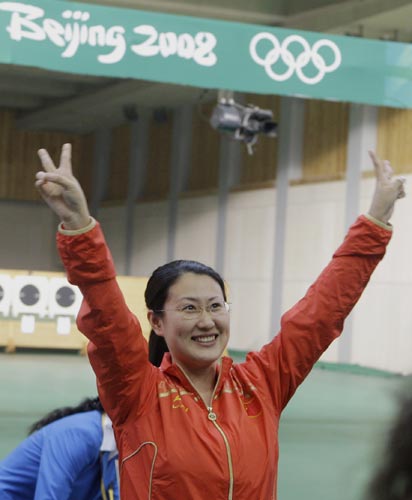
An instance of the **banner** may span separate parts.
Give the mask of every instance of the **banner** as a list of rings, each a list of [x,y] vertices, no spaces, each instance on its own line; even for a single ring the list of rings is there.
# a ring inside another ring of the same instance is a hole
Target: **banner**
[[[412,46],[408,44],[372,40],[222,21],[70,2],[36,0],[28,2],[0,2],[0,64],[9,64],[39,67],[54,71],[172,83],[205,88],[223,89],[244,92],[285,95],[362,103],[380,106],[412,107]]]

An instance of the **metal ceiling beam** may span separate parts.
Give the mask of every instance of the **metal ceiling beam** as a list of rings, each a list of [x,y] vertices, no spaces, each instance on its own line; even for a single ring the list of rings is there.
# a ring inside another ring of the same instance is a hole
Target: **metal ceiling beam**
[[[21,109],[34,109],[42,105],[42,99],[38,97],[23,95],[18,93],[6,92],[0,91],[0,108]]]
[[[38,79],[43,81],[51,79],[56,82],[63,82],[72,83],[75,81],[76,85],[92,85],[101,84],[105,82],[109,83],[114,80],[112,78],[92,75],[69,73],[59,71],[55,71],[37,67],[11,64],[0,64],[0,81],[4,77],[18,77]]]
[[[44,130],[49,129],[53,129],[63,131],[73,131],[81,133],[89,132],[95,129],[97,125],[102,127],[102,122],[108,125],[116,124],[119,120],[119,116],[114,116],[113,108],[119,108],[119,115],[122,114],[123,105],[134,101],[138,93],[147,88],[152,88],[155,84],[143,82],[127,80],[123,80],[118,83],[93,92],[87,93],[49,106],[24,115],[16,121],[16,125],[21,128],[40,129]]]
[[[305,11],[296,15],[288,16],[283,27],[288,28],[325,32],[331,31],[343,26],[354,23],[358,23],[362,20],[376,15],[386,13],[405,6],[410,5],[410,0],[365,0],[361,1],[357,0],[350,0],[345,2],[341,2],[337,4],[331,4],[327,6]]]
[[[44,130],[55,130],[82,133],[87,133],[99,126],[115,126],[123,123],[126,119],[124,112],[124,106],[133,106],[144,108],[157,108],[161,107],[174,108],[185,103],[196,102],[204,91],[198,88],[176,85],[133,80],[123,80],[118,83],[109,86],[102,89],[75,97],[23,115],[16,122],[17,127]],[[215,95],[211,90],[210,98]]]
[[[50,98],[57,97],[63,97],[72,95],[76,93],[78,86],[72,83],[68,83],[59,81],[34,78],[25,78],[8,75],[0,75],[0,93],[9,92],[21,92],[25,94],[43,96]]]
[[[79,3],[90,3],[102,5],[121,7],[181,15],[186,15],[205,18],[216,18],[230,21],[263,24],[275,26],[284,24],[285,16],[272,13],[267,13],[250,10],[245,11],[238,8],[234,2],[233,8],[219,7],[214,5],[200,4],[196,2],[191,3],[175,1],[131,0],[122,0],[118,1],[108,0],[86,0]]]

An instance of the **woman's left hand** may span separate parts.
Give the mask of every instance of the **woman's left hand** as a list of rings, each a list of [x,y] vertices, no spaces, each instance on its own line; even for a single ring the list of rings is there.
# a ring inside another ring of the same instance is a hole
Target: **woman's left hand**
[[[376,156],[374,152],[368,151],[374,166],[376,181],[375,191],[368,214],[378,220],[384,223],[388,223],[393,213],[396,200],[405,197],[405,191],[404,186],[406,179],[403,177],[393,177],[393,170],[388,160],[382,160]]]

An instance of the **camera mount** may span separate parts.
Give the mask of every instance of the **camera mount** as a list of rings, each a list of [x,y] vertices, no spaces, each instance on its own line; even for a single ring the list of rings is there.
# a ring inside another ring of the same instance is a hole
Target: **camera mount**
[[[211,126],[217,130],[230,135],[236,140],[241,141],[246,145],[249,154],[253,155],[253,147],[256,143],[258,139],[258,135],[261,134],[271,137],[277,137],[277,123],[273,121],[273,112],[253,105],[243,105],[234,101],[232,92],[219,91],[218,102],[212,113],[210,120]]]

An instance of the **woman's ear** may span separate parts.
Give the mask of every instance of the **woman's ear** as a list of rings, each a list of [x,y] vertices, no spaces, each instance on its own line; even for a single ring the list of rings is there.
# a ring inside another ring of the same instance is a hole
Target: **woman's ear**
[[[155,313],[151,310],[150,309],[147,313],[147,318],[150,324],[153,331],[158,335],[163,337],[163,322],[161,316]]]

